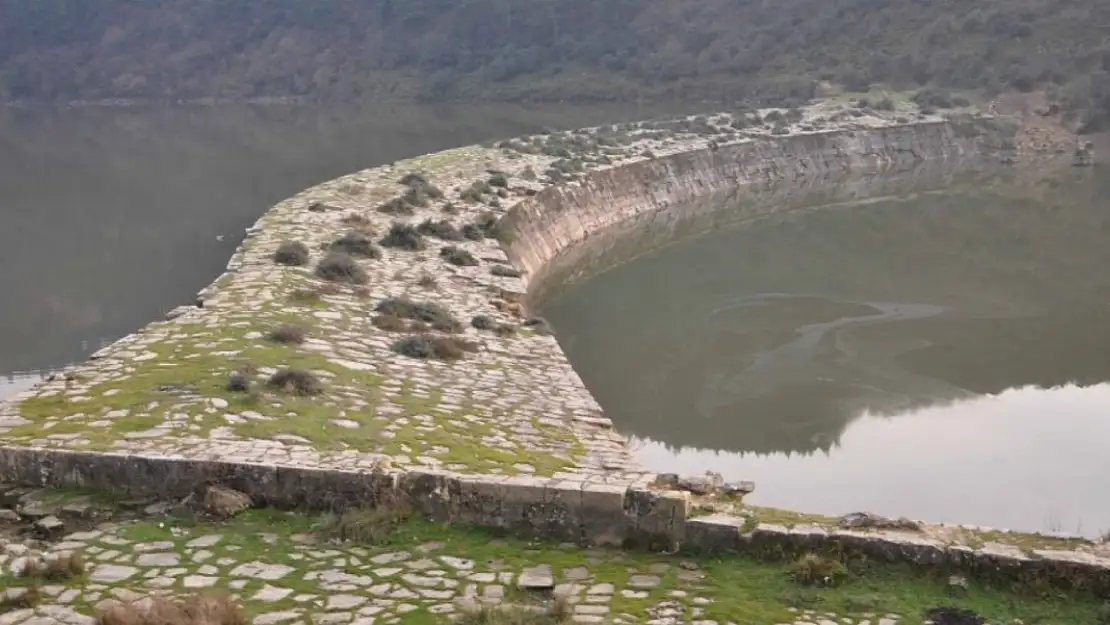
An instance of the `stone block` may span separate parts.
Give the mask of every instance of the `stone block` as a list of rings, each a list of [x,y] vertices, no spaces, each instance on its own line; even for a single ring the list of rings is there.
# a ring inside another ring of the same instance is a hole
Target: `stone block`
[[[683,545],[697,551],[711,554],[715,553],[739,551],[742,545],[741,534],[747,521],[744,517],[720,514],[688,519],[685,526],[685,537]]]

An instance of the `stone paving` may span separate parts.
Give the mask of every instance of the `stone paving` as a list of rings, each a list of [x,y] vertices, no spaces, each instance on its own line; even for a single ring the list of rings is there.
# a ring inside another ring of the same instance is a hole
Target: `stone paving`
[[[494,221],[519,200],[552,185],[580,179],[583,172],[708,146],[794,132],[873,127],[905,122],[907,112],[865,112],[828,102],[794,117],[783,111],[762,111],[760,124],[747,113],[603,127],[450,150],[348,175],[310,189],[275,206],[252,227],[225,274],[201,294],[199,307],[186,307],[99,352],[94,359],[0,405],[0,435],[11,445],[325,468],[426,468],[458,473],[583,478],[620,485],[645,485],[652,479],[634,459],[540,320],[528,321],[523,287],[496,238]],[[350,231],[376,242],[356,264],[369,276],[358,284],[325,281],[313,270],[335,240]],[[386,299],[401,297],[418,304],[435,303],[451,314],[446,323],[385,329],[374,310]],[[465,357],[447,362],[397,354],[400,337],[456,340]],[[287,366],[312,372],[323,391],[302,397],[265,384],[271,376]],[[380,245],[395,223],[426,227],[412,250]],[[311,259],[302,267],[274,263],[280,244],[303,242]],[[308,335],[301,345],[266,340],[275,326],[294,323]],[[248,393],[230,390],[237,384],[258,389]]]
[[[155,592],[175,596],[218,589],[228,590],[245,605],[255,625],[363,625],[442,621],[452,615],[487,605],[511,605],[538,602],[557,596],[566,597],[576,623],[646,623],[657,625],[692,622],[702,625],[741,623],[812,625],[894,625],[903,620],[895,613],[864,611],[851,616],[782,605],[763,597],[753,597],[761,606],[739,604],[727,593],[745,590],[721,586],[698,562],[674,557],[632,556],[615,551],[587,550],[569,545],[532,545],[530,550],[495,540],[480,547],[448,540],[414,542],[403,546],[362,547],[328,542],[310,532],[312,526],[301,516],[262,511],[246,521],[221,525],[184,525],[168,521],[114,522],[64,536],[42,553],[18,541],[0,539],[0,582],[10,582],[1,595],[10,602],[23,596],[27,586],[17,583],[30,561],[80,552],[86,563],[85,573],[71,580],[47,582],[40,588],[42,603],[34,607],[6,609],[0,601],[0,625],[92,625],[94,615],[119,601],[134,601]]]

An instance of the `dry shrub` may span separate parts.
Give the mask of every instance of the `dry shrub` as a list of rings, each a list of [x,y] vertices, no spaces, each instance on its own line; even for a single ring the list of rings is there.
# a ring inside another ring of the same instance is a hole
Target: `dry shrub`
[[[399,354],[413,358],[422,359],[436,359],[448,361],[457,360],[463,358],[465,353],[478,351],[478,347],[476,343],[455,337],[438,337],[426,334],[419,334],[398,340],[392,346],[393,351]]]
[[[368,275],[351,255],[343,252],[332,252],[319,262],[315,272],[318,277],[333,282],[343,282],[353,284],[365,284],[369,279]]]
[[[220,592],[191,595],[180,601],[161,595],[154,595],[132,602],[113,603],[98,615],[98,625],[246,625],[247,615],[242,605],[228,594]]]
[[[47,580],[56,581],[68,580],[84,574],[86,567],[85,560],[80,552],[72,551],[66,551],[57,553],[45,558],[42,571],[42,578]]]
[[[437,285],[437,281],[435,277],[429,274],[423,274],[420,278],[417,283],[420,287],[427,289],[434,289]]]
[[[384,247],[408,250],[411,251],[420,251],[426,248],[423,236],[419,233],[415,227],[410,224],[398,223],[393,223],[389,231],[379,242]]]
[[[376,306],[375,311],[384,315],[390,315],[400,318],[423,322],[440,331],[453,333],[461,331],[463,325],[456,320],[449,310],[437,303],[428,301],[414,301],[404,297],[397,297],[384,299]]]
[[[329,247],[330,251],[346,253],[352,256],[356,256],[371,259],[379,259],[382,253],[380,248],[375,245],[366,234],[354,231],[349,231],[331,243]]]
[[[310,372],[298,369],[286,368],[278,371],[267,381],[268,386],[289,393],[304,396],[317,395],[321,393],[323,389],[322,384],[318,378]]]
[[[42,600],[42,593],[38,583],[33,583],[27,586],[18,587],[14,586],[0,591],[0,614],[11,611],[34,608],[40,604]]]
[[[274,262],[281,265],[292,266],[302,266],[308,263],[310,253],[308,247],[304,244],[300,242],[290,241],[285,241],[280,243],[273,257]]]
[[[294,324],[281,324],[270,331],[268,335],[268,339],[275,342],[291,344],[300,344],[304,342],[306,338],[306,330],[301,326]]]
[[[456,246],[447,246],[440,249],[440,256],[445,259],[448,263],[458,266],[477,266],[479,263],[478,259],[468,251]]]
[[[390,314],[379,314],[372,318],[372,325],[381,330],[392,332],[402,332],[408,330],[408,322],[401,318]]]
[[[341,220],[342,224],[349,227],[358,229],[364,232],[371,227],[371,220],[360,213],[356,212],[349,212]]]

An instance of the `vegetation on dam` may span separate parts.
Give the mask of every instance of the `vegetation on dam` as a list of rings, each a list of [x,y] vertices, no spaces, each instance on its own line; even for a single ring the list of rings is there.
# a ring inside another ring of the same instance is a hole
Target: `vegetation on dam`
[[[1064,108],[1085,111],[1081,120],[1096,128],[1110,116],[1110,47],[1104,31],[1110,22],[1110,4],[1096,0],[885,1],[867,0],[696,1],[684,0],[469,0],[345,0],[328,2],[221,0],[210,2],[96,0],[0,1],[0,97],[11,100],[163,99],[301,97],[330,99],[625,100],[632,98],[799,101],[812,97],[823,80],[860,92],[879,82],[901,91],[929,87],[987,93],[1045,88]]]

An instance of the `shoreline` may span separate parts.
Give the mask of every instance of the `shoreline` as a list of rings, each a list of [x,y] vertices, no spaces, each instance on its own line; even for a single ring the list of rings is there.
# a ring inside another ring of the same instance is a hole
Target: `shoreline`
[[[198,295],[198,306],[181,308],[94,354],[90,361],[0,405],[0,481],[37,486],[78,486],[183,497],[203,484],[220,483],[245,492],[259,505],[339,508],[404,492],[429,517],[595,544],[670,544],[715,551],[765,543],[849,543],[874,555],[929,565],[979,565],[983,558],[1002,558],[1019,569],[1081,566],[1091,574],[1110,573],[1110,557],[1070,549],[1074,541],[1016,535],[1024,546],[990,541],[975,549],[975,532],[930,526],[912,532],[832,527],[830,519],[744,507],[737,497],[692,495],[640,468],[540,320],[528,318],[527,297],[542,281],[545,266],[593,234],[635,215],[654,213],[729,189],[820,187],[931,160],[987,158],[999,151],[990,118],[901,117],[906,111],[886,116],[818,105],[800,119],[761,124],[721,115],[580,130],[436,153],[336,178],[275,205],[255,223],[219,278]],[[304,264],[275,264],[275,255],[285,242],[303,245]],[[355,256],[354,266],[324,268],[319,262],[340,248]],[[288,368],[309,375],[314,386],[302,389],[294,379],[273,383]],[[299,326],[301,341],[268,340],[275,328]],[[238,374],[249,393],[228,387]]]

